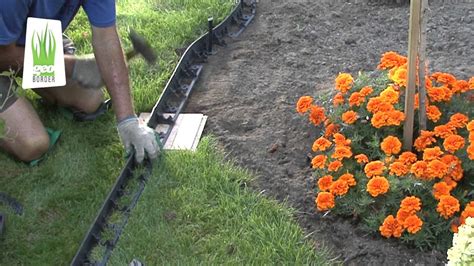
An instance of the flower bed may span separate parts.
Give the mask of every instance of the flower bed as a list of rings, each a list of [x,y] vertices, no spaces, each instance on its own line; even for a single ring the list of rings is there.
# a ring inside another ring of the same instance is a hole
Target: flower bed
[[[451,246],[452,234],[469,217],[474,217],[474,161],[474,119],[474,111],[471,107],[471,92],[474,88],[474,77],[468,81],[456,79],[453,75],[437,72],[426,77],[425,85],[427,93],[426,107],[428,122],[427,128],[415,137],[413,150],[403,152],[401,140],[403,132],[405,90],[407,79],[407,58],[394,52],[387,52],[382,57],[377,71],[369,73],[359,73],[355,79],[348,73],[340,73],[335,81],[335,95],[330,99],[322,99],[323,106],[317,105],[311,96],[301,96],[296,107],[298,113],[308,115],[310,122],[323,129],[320,137],[314,141],[312,165],[317,179],[317,195],[315,201],[317,210],[323,212],[330,211],[340,215],[353,217],[361,221],[367,230],[387,238],[399,238],[404,242],[422,249],[436,249],[445,250]],[[415,126],[417,123],[419,102],[417,93],[415,99]]]

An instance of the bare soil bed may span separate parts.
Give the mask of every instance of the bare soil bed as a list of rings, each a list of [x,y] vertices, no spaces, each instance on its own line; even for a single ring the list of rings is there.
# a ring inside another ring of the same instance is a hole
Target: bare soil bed
[[[433,251],[421,252],[376,235],[366,235],[356,221],[328,215],[324,217],[314,209],[314,180],[308,158],[311,146],[319,132],[309,122],[306,117],[300,117],[295,110],[295,103],[300,96],[327,93],[333,88],[333,80],[339,72],[371,71],[375,69],[382,53],[391,50],[404,54],[407,49],[409,9],[407,4],[397,4],[393,1],[353,0],[349,1],[279,0],[259,0],[257,18],[246,32],[209,60],[201,80],[187,108],[187,112],[201,112],[210,116],[205,132],[215,135],[231,158],[254,173],[258,177],[252,186],[258,191],[282,201],[286,201],[297,210],[299,223],[318,243],[330,248],[338,259],[350,264],[430,264],[442,264],[447,257],[444,253]],[[463,80],[473,75],[474,27],[474,4],[470,1],[431,1],[427,53],[432,71],[450,72]]]

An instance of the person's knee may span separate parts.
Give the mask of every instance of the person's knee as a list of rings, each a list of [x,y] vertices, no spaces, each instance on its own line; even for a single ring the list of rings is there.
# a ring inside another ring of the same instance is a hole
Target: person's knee
[[[82,112],[90,114],[96,112],[97,110],[103,102],[104,98],[103,94],[101,90],[96,90],[92,91],[88,91],[87,93],[87,97],[82,97],[81,99],[77,99],[77,100],[73,105],[73,107],[77,109],[82,111]]]
[[[16,150],[16,156],[20,160],[25,162],[29,162],[40,158],[48,151],[49,147],[49,136],[45,131],[33,137],[24,140],[20,140],[18,143],[19,147]]]

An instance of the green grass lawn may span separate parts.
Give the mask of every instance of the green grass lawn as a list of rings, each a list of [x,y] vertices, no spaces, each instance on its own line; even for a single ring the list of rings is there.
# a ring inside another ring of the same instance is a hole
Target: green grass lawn
[[[152,265],[165,262],[186,263],[210,262],[231,264],[246,263],[320,263],[325,260],[323,255],[316,254],[311,243],[303,239],[303,233],[293,220],[290,209],[245,189],[243,185],[249,178],[248,174],[223,161],[214,147],[212,140],[206,139],[195,154],[184,152],[168,153],[161,164],[156,166],[153,176],[132,216],[112,259],[113,265],[123,265],[133,258],[137,258]],[[76,123],[68,120],[55,110],[39,105],[33,100],[45,126],[63,131],[61,139],[49,156],[40,166],[31,168],[0,152],[0,191],[8,193],[24,203],[25,211],[24,216],[16,216],[5,206],[0,203],[0,212],[7,213],[7,232],[0,240],[0,265],[46,265],[69,264],[97,212],[124,164],[123,149],[116,132],[114,118],[112,112],[94,122]],[[149,111],[155,103],[178,60],[175,49],[186,46],[206,29],[207,16],[211,15],[220,20],[227,15],[234,0],[118,0],[117,5],[118,17],[117,21],[125,49],[131,46],[126,37],[130,27],[147,37],[159,54],[159,64],[151,69],[140,59],[132,62],[130,68],[136,112]],[[81,12],[66,33],[74,40],[80,54],[91,52],[89,25],[85,15]]]

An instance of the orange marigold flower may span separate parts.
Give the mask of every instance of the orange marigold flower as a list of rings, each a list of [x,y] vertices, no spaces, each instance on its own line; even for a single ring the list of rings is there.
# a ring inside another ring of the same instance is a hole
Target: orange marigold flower
[[[401,122],[404,121],[405,117],[405,114],[402,112],[397,110],[393,110],[393,111],[388,112],[389,117],[387,121],[388,125],[396,125],[396,126],[400,125]]]
[[[363,103],[365,102],[365,97],[359,92],[355,92],[353,93],[352,93],[349,99],[349,106],[359,106]]]
[[[448,73],[436,72],[432,74],[431,77],[433,79],[439,83],[449,85],[453,84],[456,82],[456,78],[452,75]]]
[[[381,146],[382,151],[387,155],[398,154],[401,150],[402,143],[401,142],[397,137],[393,136],[388,136],[382,141]]]
[[[397,85],[405,87],[407,86],[407,82],[408,74],[407,69],[404,67],[402,66],[394,70],[393,75],[390,76],[390,79]]]
[[[405,210],[411,214],[413,214],[421,210],[421,206],[422,206],[421,200],[417,197],[413,196],[408,196],[410,197],[406,197],[401,201],[400,206],[400,208]]]
[[[337,133],[336,132],[333,136],[334,144],[335,142],[336,146],[348,146],[350,145],[352,141],[350,139],[346,139],[346,138],[343,134]]]
[[[414,234],[418,232],[421,228],[423,224],[422,220],[416,215],[411,215],[406,218],[403,224],[403,227],[406,228],[409,233]]]
[[[436,210],[443,218],[448,219],[453,216],[456,212],[459,212],[460,208],[460,204],[458,200],[454,197],[450,195],[445,195],[447,196],[441,196]]]
[[[414,153],[406,151],[406,152],[401,153],[397,161],[402,163],[406,165],[410,165],[416,162],[417,161],[417,157]]]
[[[371,124],[376,128],[380,128],[384,126],[399,126],[401,123],[405,118],[405,116],[403,112],[396,110],[392,110],[394,111],[384,112],[378,112],[374,114],[371,120]]]
[[[334,208],[335,204],[335,200],[334,195],[328,192],[319,192],[315,201],[317,208],[320,211],[325,211]]]
[[[391,111],[394,110],[394,106],[380,97],[372,97],[374,98],[370,98],[367,104],[367,109],[370,113],[385,112]]]
[[[444,154],[442,150],[439,147],[435,146],[437,147],[430,148],[426,148],[423,153],[423,160],[428,162],[429,161],[437,159],[441,159],[439,158]]]
[[[441,182],[435,183],[433,186],[433,195],[436,200],[440,200],[441,196],[451,195],[450,194],[450,192],[452,189],[446,182],[442,181]]]
[[[454,180],[448,175],[446,176],[441,180],[444,182],[452,189],[453,189],[457,186],[457,182]]]
[[[355,158],[357,161],[357,163],[361,164],[368,163],[369,161],[368,157],[364,154],[359,154],[355,156]]]
[[[320,151],[324,151],[327,149],[332,145],[331,141],[330,141],[324,137],[319,137],[321,138],[316,139],[312,146],[313,153],[314,152]]]
[[[352,152],[350,148],[351,147],[343,146],[336,146],[335,150],[332,156],[333,159],[341,160],[345,158],[349,158],[352,156]]]
[[[297,103],[296,109],[298,113],[302,114],[308,111],[310,108],[313,102],[313,98],[309,96],[303,96],[301,97],[300,97]]]
[[[376,197],[383,194],[387,193],[389,189],[390,185],[388,181],[385,177],[380,176],[376,176],[372,178],[371,178],[367,184],[367,191],[372,197]]]
[[[444,125],[441,125],[437,126],[434,128],[434,132],[436,136],[444,139],[451,135],[456,134],[456,130],[455,128],[448,124]]]
[[[349,190],[349,186],[345,180],[338,179],[332,183],[330,188],[330,192],[336,196],[341,196],[345,195],[348,191]]]
[[[449,89],[448,87],[444,86],[440,87],[432,87],[427,89],[427,94],[430,100],[430,101],[435,102],[449,101],[451,99],[452,93]]]
[[[383,224],[379,227],[379,231],[381,232],[381,235],[387,238],[394,237],[399,238],[401,235],[403,231],[402,225],[392,216],[394,215],[388,215],[384,220]]]
[[[433,105],[428,105],[426,109],[426,114],[428,119],[433,122],[436,122],[441,118],[442,114],[437,106]]]
[[[422,130],[420,136],[415,140],[414,145],[414,146],[417,150],[418,151],[422,151],[426,148],[432,144],[436,142],[436,140],[434,137],[434,132]]]
[[[326,163],[327,157],[328,156],[322,155],[318,155],[314,157],[311,162],[312,164],[313,169],[318,169],[316,168],[322,169],[324,168]]]
[[[381,92],[380,97],[383,101],[387,102],[392,105],[398,103],[399,97],[399,93],[391,86],[390,86],[385,89],[385,90]]]
[[[324,108],[316,105],[312,105],[310,108],[310,112],[309,119],[313,124],[317,126],[319,125],[326,119],[325,112]]]
[[[463,137],[459,135],[451,135],[444,139],[443,145],[446,151],[453,153],[460,149],[464,147],[465,143],[465,141]]]
[[[321,191],[325,191],[329,190],[333,182],[333,177],[331,175],[327,175],[322,177],[318,179],[318,186],[320,190]]]
[[[346,73],[340,73],[336,79],[335,80],[335,85],[336,89],[343,93],[345,93],[351,89],[354,81],[353,77],[350,74]]]
[[[474,143],[472,143],[468,146],[467,151],[467,153],[470,160],[474,160]]]
[[[460,181],[462,179],[463,175],[462,161],[457,157],[453,155],[449,154],[442,156],[441,161],[444,162],[447,166],[448,164],[448,174],[452,179],[456,181]]]
[[[401,66],[407,63],[407,58],[398,54],[398,53],[391,51],[384,53],[381,58],[380,62],[378,66],[378,69],[390,69],[392,68]]]
[[[390,174],[395,175],[399,177],[403,176],[409,173],[409,170],[408,165],[401,162],[395,162],[391,164],[389,168],[390,170]]]
[[[474,120],[471,120],[466,126],[466,127],[469,132],[473,132],[474,130]]]
[[[455,113],[457,114],[453,114],[450,118],[450,124],[455,127],[458,128],[462,128],[466,126],[469,120],[467,116],[461,113]]]
[[[344,104],[344,97],[342,93],[340,92],[336,94],[333,99],[333,104],[334,106],[338,106]]]
[[[360,91],[360,94],[365,97],[371,94],[372,92],[373,94],[373,88],[369,86],[367,86],[363,87]]]
[[[336,133],[339,132],[339,126],[335,124],[331,123],[330,122],[327,126],[326,124],[325,132],[324,136],[327,138],[331,137],[332,136]]]
[[[471,77],[468,82],[469,86],[470,91],[471,90],[474,90],[474,77]]]
[[[428,170],[427,174],[429,178],[443,178],[448,172],[448,165],[447,165],[443,162],[439,160],[433,160],[428,163]]]
[[[424,178],[427,173],[428,168],[428,164],[424,161],[419,161],[417,162],[416,162],[411,166],[410,171],[413,174],[418,178]]]
[[[366,173],[367,177],[371,178],[371,177],[375,176],[382,175],[385,168],[384,163],[380,161],[373,161],[368,163],[367,163],[364,168],[364,172]]]
[[[347,124],[353,124],[356,120],[357,122],[358,116],[357,112],[351,110],[342,114],[342,121]]]
[[[329,162],[328,169],[329,171],[334,172],[338,171],[343,165],[341,161],[335,160],[337,161],[334,161],[330,163]]]
[[[347,173],[342,175],[338,178],[341,180],[344,180],[350,187],[355,186],[357,183],[354,177],[355,176],[349,173]]]
[[[469,83],[467,81],[463,80],[458,80],[452,85],[452,89],[453,93],[464,93],[468,91],[469,91]]]
[[[474,203],[472,200],[470,203],[465,206],[465,208],[461,214],[460,220],[461,224],[464,224],[466,219],[470,217],[473,217],[474,219]]]
[[[396,219],[397,219],[399,223],[403,225],[403,224],[407,217],[413,214],[412,212],[404,209],[399,209],[397,212]]]

